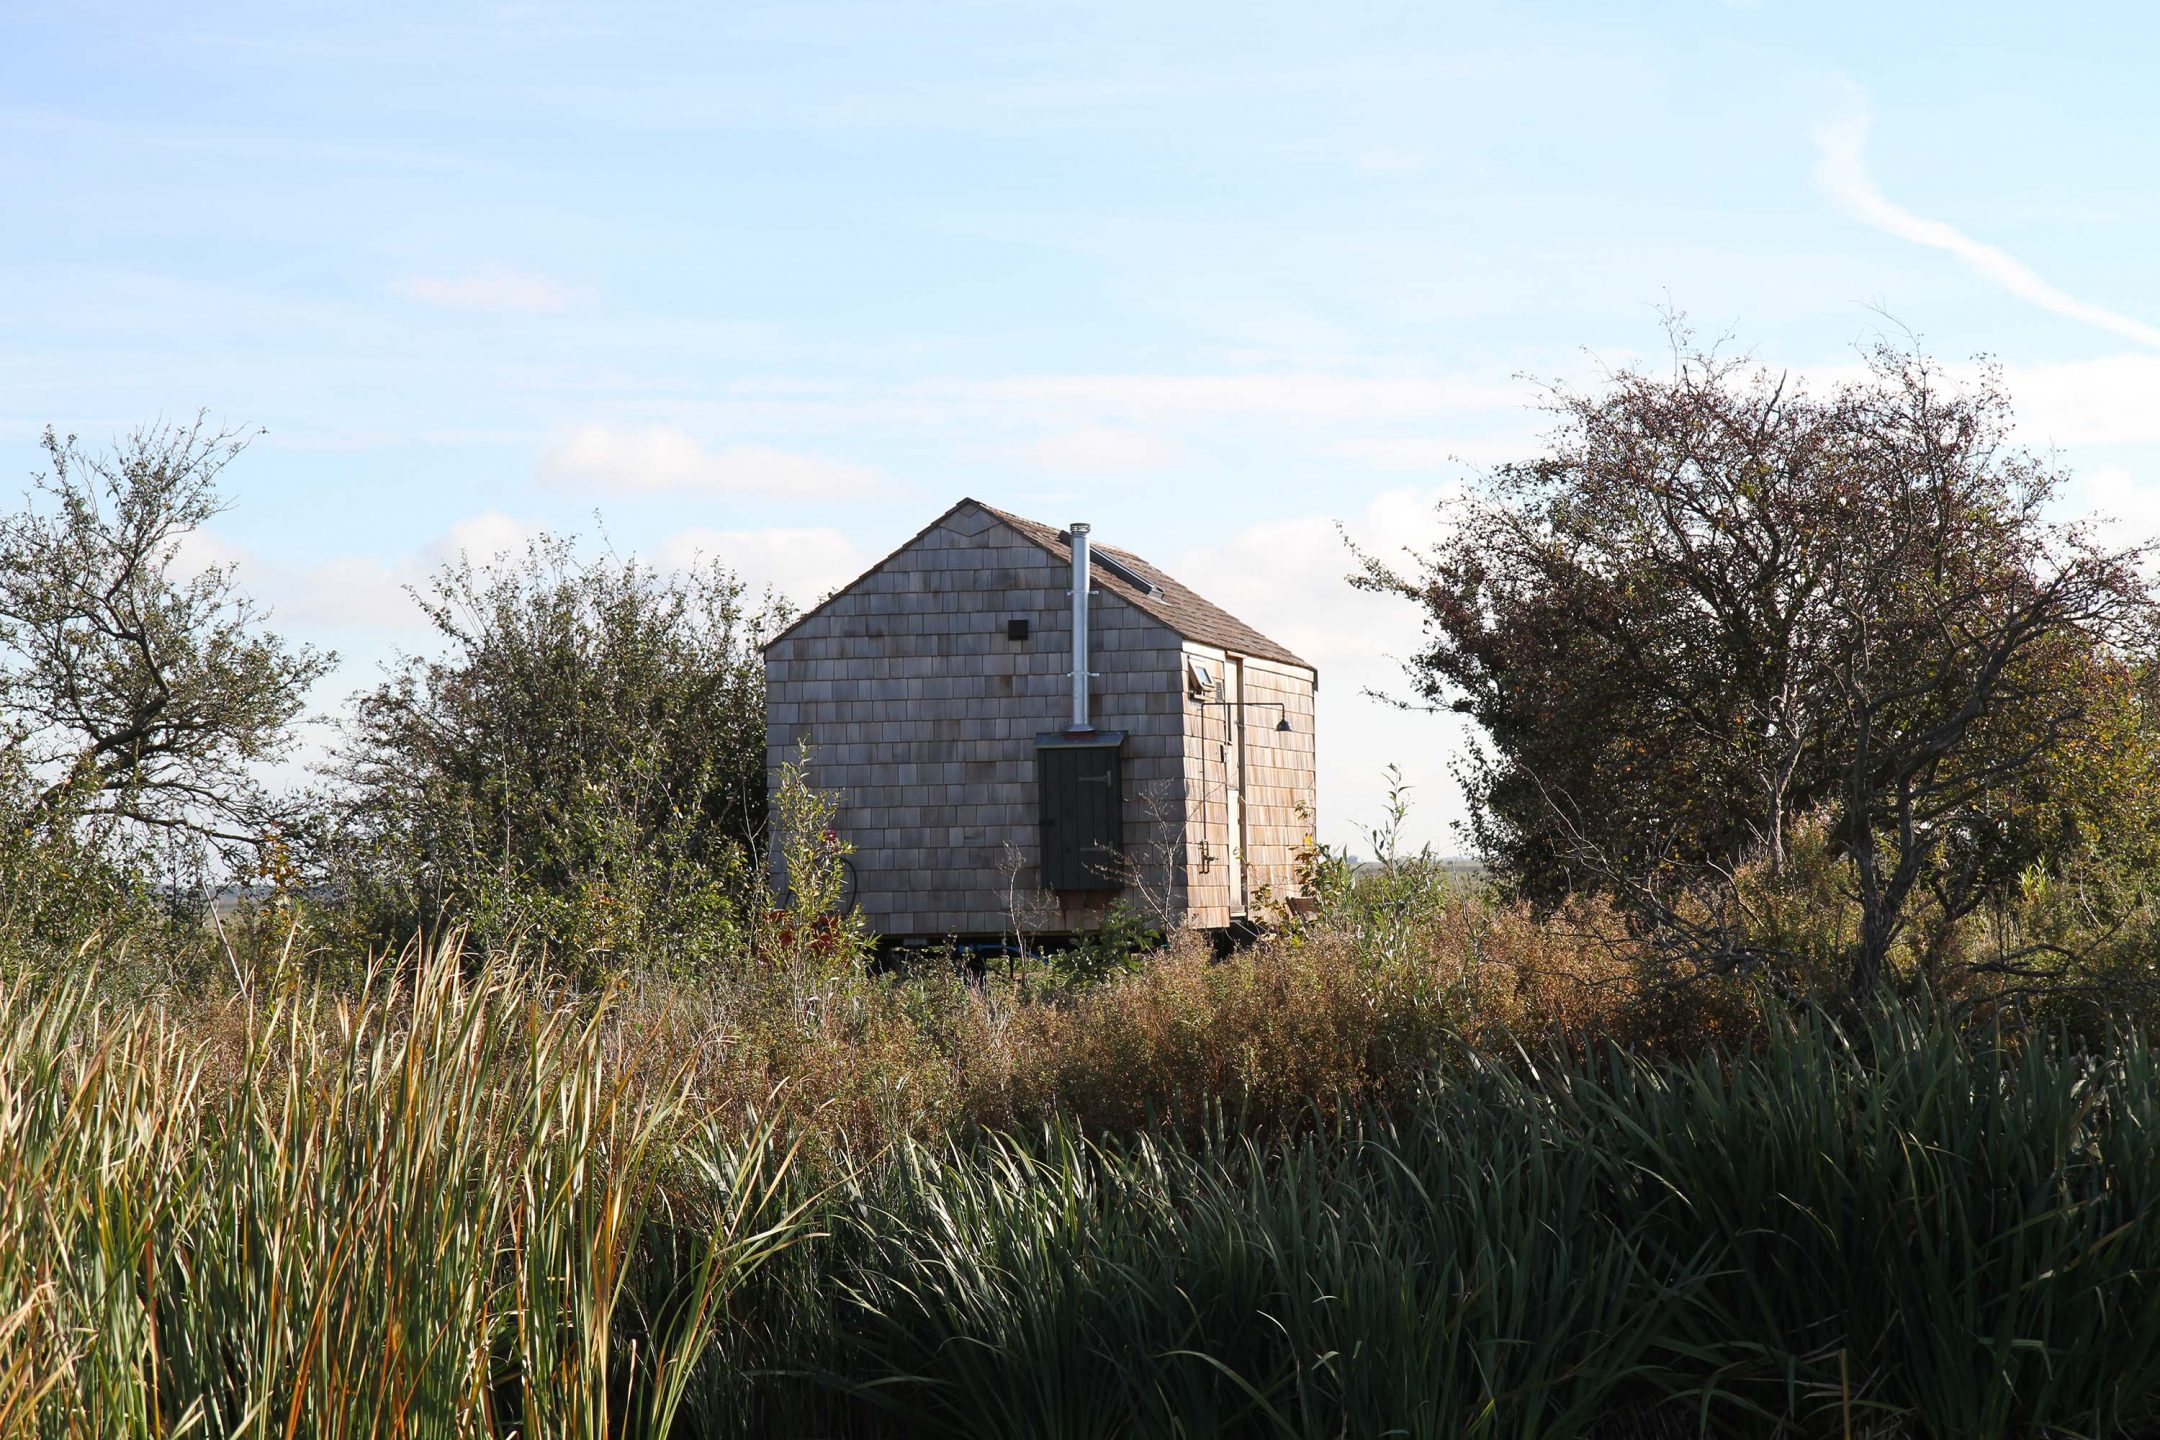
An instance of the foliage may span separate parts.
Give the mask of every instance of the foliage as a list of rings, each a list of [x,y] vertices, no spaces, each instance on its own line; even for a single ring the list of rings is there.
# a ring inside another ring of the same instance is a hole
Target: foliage
[[[761,640],[785,614],[774,600],[751,610],[742,583],[718,565],[668,577],[633,560],[579,560],[571,541],[542,537],[517,561],[477,567],[467,558],[442,569],[422,600],[446,653],[410,660],[359,703],[340,765],[335,865],[363,921],[380,940],[459,923],[491,943],[515,937],[544,948],[573,974],[604,975],[633,952],[675,968],[696,969],[741,949],[741,912],[759,887],[754,851],[762,844],[766,799]]]
[[[245,443],[229,433],[211,433],[200,420],[190,426],[141,428],[103,455],[47,431],[44,440],[50,468],[20,511],[0,518],[0,744],[19,781],[33,781],[31,807],[38,816],[70,812],[92,842],[135,847],[148,834],[207,840],[235,858],[275,832],[290,819],[254,777],[253,767],[282,753],[309,688],[333,660],[306,647],[291,648],[264,629],[264,613],[237,589],[230,563],[189,571],[182,549],[221,508],[215,481]]]
[[[2154,1056],[2131,1039],[2088,1054],[2043,1042],[2019,1047],[1886,1016],[1853,1040],[1823,1024],[1783,1030],[1762,1055],[1689,1066],[1621,1057],[1541,1058],[1534,1071],[1473,1059],[1440,1067],[1398,1120],[1362,1113],[1288,1141],[1083,1143],[1064,1130],[963,1151],[915,1150],[846,1189],[825,1224],[834,1242],[790,1255],[759,1300],[795,1325],[775,1339],[818,1379],[795,1396],[797,1431],[923,1435],[1049,1434],[1548,1435],[1647,1433],[2016,1435],[2134,1433],[2160,1414],[2160,1294],[2149,1281],[2160,1252]]]
[[[1093,1131],[1127,1132],[1153,1125],[1194,1127],[1217,1106],[1258,1130],[1295,1125],[1311,1114],[1364,1098],[1395,1098],[1426,1063],[1456,1044],[1455,1023],[1465,1017],[1441,1004],[1432,971],[1376,973],[1343,945],[1313,942],[1296,949],[1251,948],[1216,962],[1198,939],[1189,938],[1139,971],[1015,1013],[1007,1024],[1008,1046],[998,1088],[979,1091],[975,1102],[987,1119],[1015,1125],[1063,1114]]]
[[[1367,556],[1359,584],[1409,599],[1425,611],[1429,644],[1410,669],[1421,696],[1471,713],[1487,738],[1469,773],[1478,842],[1522,893],[1541,899],[1601,888],[1663,925],[1666,879],[1730,869],[1758,850],[1779,866],[1797,824],[1828,814],[1862,912],[1846,980],[1856,994],[1873,989],[1924,891],[1955,917],[2000,894],[2029,863],[2051,863],[2122,824],[2137,851],[2150,848],[2149,785],[2157,753],[2142,664],[2152,597],[2139,550],[2115,551],[2045,516],[2063,477],[2009,442],[2010,406],[1992,372],[1958,390],[1925,358],[1883,347],[1868,356],[1868,374],[1817,396],[1795,380],[1687,350],[1681,331],[1670,375],[1620,372],[1602,392],[1556,394],[1559,427],[1544,458],[1502,467],[1450,513],[1451,536],[1406,574]]]
[[[252,999],[97,1008],[84,985],[0,994],[0,1434],[940,1435],[1836,1433],[1984,1436],[2137,1434],[2160,1420],[2160,1072],[2144,1040],[1960,1030],[1937,1012],[1886,1011],[1852,1032],[1820,1020],[1768,1024],[1752,1047],[1689,1059],[1469,1039],[1462,1013],[1424,1010],[1433,1043],[1366,1071],[1394,1086],[1341,1096],[1291,1125],[1240,1129],[1230,1088],[1191,1092],[1185,1127],[1154,1110],[1016,1109],[1005,1133],[837,1131],[810,1168],[779,1136],[827,1122],[831,1104],[772,1092],[746,1105],[713,1068],[736,1064],[758,1010],[707,1023],[711,987],[567,1003],[533,970],[440,951],[351,996],[302,988],[293,969]],[[1272,964],[1179,957],[1043,1012],[1097,1030],[1128,986],[1250,994],[1246,1079],[1286,1108],[1331,1091],[1324,1071],[1289,1072],[1318,1012],[1356,1016],[1284,972],[1373,988],[1376,971],[1308,936]],[[821,1034],[943,1045],[952,1075],[998,1046],[995,996],[858,979],[832,992]],[[896,1112],[930,1113],[921,1060],[882,1072]]]
[[[1147,956],[1163,946],[1165,934],[1151,910],[1121,895],[1106,905],[1097,929],[1074,937],[1069,944],[1044,950],[1036,958],[1053,986],[1069,990],[1095,985],[1118,975],[1129,974],[1140,968]]]
[[[766,1130],[728,1139],[696,1124],[663,1089],[625,1091],[605,1051],[606,1005],[580,1014],[542,1002],[529,976],[495,964],[466,979],[454,953],[418,962],[409,986],[371,986],[350,1004],[285,988],[262,1007],[236,1005],[192,1024],[155,1006],[113,1016],[88,1008],[82,987],[0,998],[0,1432],[10,1435],[361,1434],[652,1436],[670,1434],[690,1365],[707,1354],[741,1279],[800,1232],[777,1191],[788,1161]]]
[[[1423,940],[1430,919],[1459,899],[1466,878],[1435,857],[1428,844],[1412,854],[1404,849],[1402,835],[1410,813],[1409,789],[1397,765],[1385,769],[1386,793],[1382,820],[1365,833],[1373,858],[1362,864],[1349,854],[1311,841],[1300,860],[1300,886],[1318,905],[1318,920],[1302,929],[1322,928],[1341,933],[1351,949],[1371,964],[1382,967],[1405,957]]]
[[[170,965],[200,965],[207,957],[187,943],[200,917],[195,905],[151,883],[150,868],[157,853],[119,843],[87,820],[78,794],[55,796],[28,773],[20,757],[0,750],[0,984],[28,982],[44,976],[72,977],[86,966],[85,953],[101,957],[106,987],[123,992],[174,978]]]
[[[782,983],[824,985],[857,973],[868,951],[870,937],[853,901],[852,847],[833,826],[840,797],[814,786],[813,756],[806,743],[793,760],[782,763],[773,789],[771,827],[776,880],[783,904],[765,912],[754,943],[760,966],[777,972]]]

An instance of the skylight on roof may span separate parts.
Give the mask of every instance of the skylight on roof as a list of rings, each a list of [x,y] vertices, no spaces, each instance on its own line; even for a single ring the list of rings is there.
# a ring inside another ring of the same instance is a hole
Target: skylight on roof
[[[1146,579],[1132,569],[1113,558],[1100,548],[1091,548],[1090,555],[1093,564],[1112,573],[1142,594],[1151,596],[1162,593],[1161,587]],[[1058,540],[1069,547],[1072,537],[1069,531],[1059,530]]]

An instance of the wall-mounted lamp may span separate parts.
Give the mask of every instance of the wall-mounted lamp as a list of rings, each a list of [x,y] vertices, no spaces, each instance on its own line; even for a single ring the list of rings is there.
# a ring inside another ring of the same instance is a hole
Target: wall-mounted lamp
[[[1293,728],[1289,719],[1286,705],[1280,702],[1221,700],[1210,700],[1197,696],[1192,698],[1192,703],[1198,707],[1218,706],[1226,709],[1236,706],[1242,708],[1276,708],[1280,713],[1278,724],[1273,728],[1280,733],[1290,733]]]

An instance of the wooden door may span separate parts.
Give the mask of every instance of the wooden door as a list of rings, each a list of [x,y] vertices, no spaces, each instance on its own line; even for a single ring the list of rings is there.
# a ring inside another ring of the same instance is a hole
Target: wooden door
[[[1227,796],[1229,909],[1233,918],[1248,914],[1246,851],[1244,670],[1241,658],[1228,657],[1223,689],[1226,721],[1223,761]]]
[[[1042,881],[1045,888],[1057,891],[1112,891],[1124,888],[1120,732],[1095,732],[1086,738],[1039,741],[1037,748]]]

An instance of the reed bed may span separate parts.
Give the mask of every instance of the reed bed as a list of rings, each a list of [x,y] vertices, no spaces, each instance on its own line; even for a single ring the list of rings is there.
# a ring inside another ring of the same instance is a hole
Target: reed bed
[[[722,1138],[659,1087],[629,1087],[604,1058],[609,1004],[552,1005],[529,975],[503,963],[467,975],[453,951],[414,964],[401,984],[375,978],[351,998],[284,991],[211,1011],[101,1010],[92,983],[11,992],[0,1012],[0,1434],[54,1436],[657,1436],[672,1433],[684,1387],[742,1277],[794,1237],[796,1220],[777,1203],[788,1160],[767,1129]]]
[[[215,1003],[102,1005],[87,980],[0,998],[0,1436],[51,1436],[2010,1436],[2151,1434],[2160,1424],[2160,1069],[2144,1040],[1967,1032],[1910,1009],[1847,1030],[1820,1019],[1771,1026],[1759,1046],[1685,1061],[1590,1044],[1520,1049],[1419,1029],[1413,1043],[1325,1049],[1418,1060],[1415,1071],[1312,1107],[1302,1124],[1252,1124],[1231,1093],[1173,1126],[1046,1090],[994,1126],[888,1124],[861,1138],[861,1103],[744,1102],[730,1054],[764,1083],[784,1051],[737,1027],[658,1024],[658,1000],[562,995],[510,962],[438,951],[347,994],[295,983]],[[995,1030],[1108,1057],[1143,1042],[1132,1004],[1103,1011],[1112,1039],[1069,1035],[1093,1013],[926,1019],[897,1078]],[[827,998],[789,1021],[806,1047],[829,1025],[896,1027],[933,1002],[893,992]],[[1267,1074],[1272,1030],[1253,1019],[1241,1073]],[[1108,1063],[1071,1069],[1086,1101]],[[1312,1052],[1311,1027],[1283,1026],[1284,1044]],[[994,1003],[945,989],[938,1007]]]
[[[1064,1129],[962,1149],[907,1146],[887,1169],[846,1188],[822,1223],[832,1238],[767,1272],[767,1300],[799,1324],[771,1358],[797,1375],[767,1433],[975,1436],[2129,1436],[2160,1425],[2160,1100],[2152,1052],[2134,1039],[2086,1051],[1965,1036],[1894,1014],[1852,1038],[1824,1022],[1784,1030],[1759,1056],[1679,1065],[1611,1053],[1544,1064],[1473,1059],[1433,1071],[1398,1114],[1367,1111],[1271,1144],[1218,1126],[1204,1141],[1083,1141]]]

